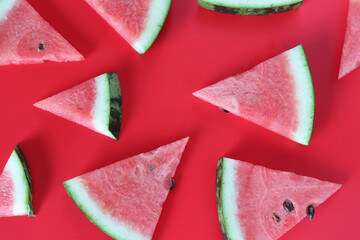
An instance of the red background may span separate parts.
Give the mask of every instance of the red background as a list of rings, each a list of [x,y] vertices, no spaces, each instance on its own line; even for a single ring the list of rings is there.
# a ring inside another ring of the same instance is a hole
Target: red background
[[[155,148],[186,136],[191,136],[175,176],[176,184],[175,191],[170,192],[159,221],[153,239],[222,239],[216,211],[215,190],[216,162],[222,155],[274,168],[344,184],[342,189],[317,209],[314,221],[304,220],[280,239],[286,240],[305,239],[360,239],[360,192],[359,188],[360,176],[359,148],[360,138],[360,69],[339,81],[337,77],[345,29],[348,2],[344,0],[305,0],[301,8],[290,12],[269,16],[237,16],[218,13],[199,8],[195,0],[173,0],[168,17],[156,41],[144,56],[138,54],[82,0],[55,1],[28,0],[32,5],[66,38],[86,57],[86,61],[71,63],[46,63],[37,65],[7,66],[0,67],[1,84],[0,93],[1,118],[0,131],[0,169],[2,169],[15,145],[19,144],[28,160],[33,175],[35,218],[17,217],[0,219],[0,239],[88,239],[111,239],[86,218],[68,196],[61,182],[81,174],[117,161]],[[223,113],[213,106],[193,97],[191,93],[201,88],[247,69],[298,44],[303,44],[307,55],[314,82],[316,103],[314,129],[309,146],[302,146],[254,125],[233,115]],[[31,106],[35,102],[107,71],[115,71],[119,73],[123,96],[123,117],[120,139],[116,141]]]

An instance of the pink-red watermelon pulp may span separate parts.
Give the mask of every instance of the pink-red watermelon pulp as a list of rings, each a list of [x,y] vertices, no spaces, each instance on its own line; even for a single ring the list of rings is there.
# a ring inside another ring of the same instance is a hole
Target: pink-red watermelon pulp
[[[115,239],[151,239],[162,210],[163,204],[172,185],[172,178],[180,161],[183,151],[188,141],[188,137],[183,139],[158,148],[152,151],[128,158],[105,167],[85,174],[65,182],[64,183],[66,189],[71,197],[88,218],[106,233]]]
[[[94,78],[86,81],[80,84],[34,104],[37,107],[50,112],[56,115],[79,124],[100,133],[115,139],[118,139],[120,130],[122,111],[122,99],[120,86],[118,76],[116,73],[106,73]]]
[[[347,26],[344,43],[341,60],[339,74],[339,79],[343,77],[351,72],[360,66],[360,44],[359,40],[360,34],[360,0],[349,0],[349,9],[348,13]]]
[[[160,31],[165,20],[171,4],[171,0],[120,0],[122,1],[114,0],[86,0],[90,6],[112,26],[136,51],[141,54],[145,53],[155,40]]]
[[[312,81],[303,47],[300,45],[264,62],[245,72],[228,78],[198,91],[193,94],[197,97],[219,107],[279,134],[302,144],[308,145],[312,133],[314,113],[314,95]]]
[[[309,214],[310,219],[314,217],[314,209],[327,199],[341,187],[341,185],[299,175],[289,172],[274,170],[244,162],[226,158],[224,158],[218,161],[217,174],[217,185],[216,189],[218,212],[221,228],[225,239],[240,240],[274,240],[279,238],[288,231]]]
[[[4,0],[0,2],[0,65],[15,64],[28,64],[45,62],[45,60],[61,62],[68,61],[78,61],[83,60],[83,56],[74,48],[37,13],[33,7],[25,0]]]

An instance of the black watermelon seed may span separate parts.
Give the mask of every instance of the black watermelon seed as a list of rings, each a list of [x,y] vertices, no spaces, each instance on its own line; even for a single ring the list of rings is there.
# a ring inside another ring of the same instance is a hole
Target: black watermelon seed
[[[312,220],[314,217],[315,210],[314,206],[310,205],[307,210],[307,214],[310,220]]]
[[[173,190],[175,187],[175,180],[173,179],[171,179],[171,185],[170,190]]]
[[[155,169],[156,168],[155,165],[151,164],[150,165],[150,170],[152,173]]]
[[[219,108],[220,110],[226,113],[231,113],[229,111],[220,107]]]
[[[284,209],[289,212],[292,212],[294,209],[293,203],[289,200],[288,199],[284,201],[283,204]]]
[[[43,51],[45,46],[44,45],[43,43],[40,43],[38,47],[39,52],[40,51]]]
[[[281,221],[281,219],[279,215],[277,213],[273,212],[273,216],[272,216],[274,220],[274,221],[279,222]]]

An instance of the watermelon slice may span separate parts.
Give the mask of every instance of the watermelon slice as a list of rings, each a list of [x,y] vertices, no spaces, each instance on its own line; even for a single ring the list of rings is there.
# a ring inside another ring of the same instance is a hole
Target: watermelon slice
[[[37,107],[50,112],[54,114],[77,123],[105,135],[118,140],[122,114],[122,98],[118,75],[115,73],[106,73],[82,83],[70,89],[68,89],[48,98],[34,104]]]
[[[252,1],[246,0],[198,0],[198,4],[202,7],[207,9],[224,13],[240,15],[266,15],[279,13],[291,10],[298,8],[302,5],[303,0],[250,0]]]
[[[46,60],[59,62],[70,61],[79,61],[84,59],[82,55],[73,47],[38,14],[26,0],[0,0],[0,65],[17,64],[26,64],[41,63]]]
[[[17,216],[23,215],[34,216],[34,213],[32,203],[32,198],[33,194],[32,187],[32,180],[29,168],[25,158],[22,152],[18,146],[16,146],[2,172],[0,176],[0,217]]]
[[[360,66],[360,43],[358,40],[360,33],[360,2],[359,0],[350,0],[349,7],[348,17],[347,22],[347,26],[342,54],[339,73],[339,79],[343,77]]]
[[[314,113],[314,94],[312,80],[305,54],[302,46],[300,45],[283,53],[260,64],[248,71],[231,77],[193,93],[197,97],[212,104],[270,130],[295,141],[301,144],[308,145],[312,133]]]
[[[92,0],[85,0],[88,4],[116,30],[137,52],[141,54],[145,53],[155,40],[159,33],[167,16],[171,4],[171,0]]]
[[[107,234],[115,239],[133,239],[140,240],[151,239],[162,210],[162,206],[167,196],[169,191],[174,185],[171,179],[175,173],[185,147],[188,141],[188,137],[158,148],[152,151],[128,158],[94,171],[85,174],[64,182],[64,185],[68,193],[77,205],[91,221]]]
[[[328,182],[308,177],[297,175],[293,173],[274,170],[244,162],[226,158],[224,158],[218,161],[217,171],[216,190],[218,214],[222,231],[225,239],[240,240],[274,240],[279,238],[308,215],[311,220],[314,216],[314,209],[327,199],[341,187],[341,185]]]

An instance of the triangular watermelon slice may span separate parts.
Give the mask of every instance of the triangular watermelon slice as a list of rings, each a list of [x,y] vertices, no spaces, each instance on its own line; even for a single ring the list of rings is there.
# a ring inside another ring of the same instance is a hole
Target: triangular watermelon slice
[[[25,158],[22,152],[18,146],[16,146],[4,168],[0,176],[0,217],[17,216],[23,215],[34,216],[34,212],[32,204],[32,198],[33,194],[32,187],[32,180],[29,168]]]
[[[84,0],[116,30],[137,52],[141,54],[145,53],[155,40],[159,33],[167,16],[171,4],[171,0],[93,0]]]
[[[84,59],[82,55],[73,47],[52,27],[46,22],[26,0],[0,0],[0,65],[15,64],[26,64],[41,63],[46,60],[59,62],[70,61],[79,61]]]
[[[341,187],[342,185],[319,180],[314,178],[297,175],[293,173],[270,169],[248,163],[227,158],[224,158],[218,161],[217,172],[216,190],[218,213],[219,219],[222,231],[225,239],[240,240],[274,240],[279,238],[303,219],[307,216],[311,219],[314,217],[316,207],[322,203],[327,199]]]
[[[105,135],[118,140],[120,130],[122,111],[122,97],[118,75],[115,73],[106,73],[82,83],[72,88],[68,89],[48,98],[34,104],[37,107],[50,112],[61,117],[77,123]]]
[[[219,107],[224,110],[232,113],[270,130],[304,145],[308,145],[312,133],[314,113],[314,94],[312,80],[305,54],[302,46],[300,45],[266,61],[243,73],[233,76],[193,93],[197,97]]]
[[[360,12],[360,0],[350,0],[349,7],[346,32],[344,43],[341,60],[339,74],[339,79],[343,77],[360,66],[360,43],[358,39],[360,34],[360,30],[359,26],[360,22],[359,16]]]
[[[255,0],[251,1],[247,0],[198,0],[199,7],[200,6],[210,10],[231,14],[242,15],[266,15],[279,13],[292,10],[298,8],[302,5],[303,0]]]
[[[162,210],[163,204],[167,197],[169,191],[173,186],[172,178],[180,161],[183,152],[189,138],[185,138],[160,147],[152,151],[128,158],[94,171],[85,174],[64,182],[64,185],[69,195],[89,219],[103,231],[115,239],[142,240],[151,239]]]

